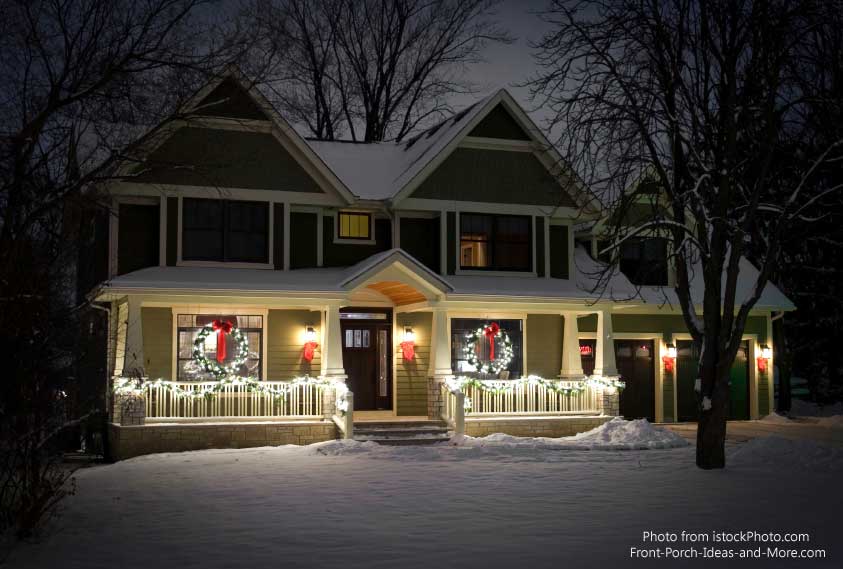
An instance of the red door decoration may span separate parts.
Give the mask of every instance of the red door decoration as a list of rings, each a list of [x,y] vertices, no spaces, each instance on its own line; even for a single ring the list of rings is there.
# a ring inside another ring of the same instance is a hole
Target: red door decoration
[[[408,361],[412,361],[414,358],[414,341],[410,340],[405,340],[400,343],[400,348],[401,346],[403,360]]]
[[[664,370],[667,372],[673,372],[674,368],[674,360],[675,359],[670,356],[663,356]]]
[[[225,336],[232,332],[233,325],[230,321],[214,320],[212,324],[212,328],[216,333],[216,358],[219,363],[223,363],[225,360],[227,355],[226,350],[226,340]]]
[[[483,332],[484,336],[488,339],[489,345],[489,356],[491,361],[495,360],[495,340],[500,330],[500,328],[498,324],[494,322],[484,328]]]
[[[304,343],[303,351],[303,355],[304,359],[308,362],[312,361],[314,357],[315,351],[319,346],[318,342],[312,341],[308,341]]]
[[[767,359],[762,356],[760,356],[756,358],[757,363],[757,367],[760,372],[766,372],[767,368]]]

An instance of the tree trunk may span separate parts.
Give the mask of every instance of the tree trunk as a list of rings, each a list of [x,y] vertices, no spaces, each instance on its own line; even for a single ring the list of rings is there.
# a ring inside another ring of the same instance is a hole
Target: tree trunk
[[[769,372],[775,374],[775,368],[779,369],[778,370],[778,398],[776,410],[781,413],[786,413],[790,411],[791,407],[791,386],[792,356],[787,347],[784,326],[784,318],[779,318],[773,322],[773,346],[776,356],[775,367]]]
[[[707,410],[701,406],[698,424],[696,452],[696,463],[699,468],[706,469],[719,469],[725,467],[725,443],[729,393],[729,378],[727,374],[712,378],[714,387],[711,399],[711,408]],[[701,368],[701,382],[703,386],[707,385],[705,374],[716,374],[716,366],[709,369]]]

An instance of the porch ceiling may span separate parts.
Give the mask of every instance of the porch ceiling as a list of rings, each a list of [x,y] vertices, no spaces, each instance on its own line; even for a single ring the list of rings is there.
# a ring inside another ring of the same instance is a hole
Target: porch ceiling
[[[402,306],[425,301],[426,297],[416,289],[405,283],[398,281],[381,281],[367,285],[367,288],[374,290],[390,299],[396,306]]]

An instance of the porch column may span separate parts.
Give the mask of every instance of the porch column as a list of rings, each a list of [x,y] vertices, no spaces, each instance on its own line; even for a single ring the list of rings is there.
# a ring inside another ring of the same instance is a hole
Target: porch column
[[[434,308],[433,312],[431,338],[431,349],[430,362],[428,372],[428,376],[440,379],[453,375],[451,364],[451,348],[449,322],[447,310],[443,308]]]
[[[125,322],[118,322],[118,326],[123,328],[124,335],[123,346],[123,363],[121,373],[122,377],[137,376],[145,376],[144,363],[141,306],[141,302],[137,297],[129,296],[126,303],[126,309],[117,311],[120,318],[125,317]],[[120,335],[118,331],[118,343]]]
[[[339,305],[328,305],[326,309],[325,328],[325,340],[322,354],[324,363],[322,375],[334,379],[343,380],[347,378],[343,363],[342,354],[342,335],[340,323],[340,318]]]
[[[614,376],[618,375],[616,364],[611,313],[611,309],[605,309],[597,312],[597,327],[595,355],[595,366],[594,375],[603,376]]]
[[[561,369],[559,374],[561,378],[582,378],[583,372],[579,347],[577,316],[577,312],[563,312],[564,324],[562,360]]]

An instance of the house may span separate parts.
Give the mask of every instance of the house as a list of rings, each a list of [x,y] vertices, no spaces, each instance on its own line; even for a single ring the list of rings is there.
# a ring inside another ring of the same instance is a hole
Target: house
[[[542,134],[506,89],[494,93],[405,142],[368,144],[306,140],[234,71],[203,87],[181,112],[137,142],[119,168],[120,178],[101,189],[115,213],[92,221],[94,236],[81,264],[91,269],[94,301],[109,312],[109,373],[112,378],[111,442],[117,458],[168,450],[310,442],[340,437],[391,437],[398,431],[436,438],[448,430],[476,435],[498,432],[560,436],[590,429],[617,415],[660,421],[692,420],[696,405],[693,390],[695,355],[676,302],[670,303],[669,270],[646,240],[625,252],[627,276],[615,275],[603,297],[591,293],[600,212]],[[793,309],[792,303],[770,284],[747,323],[746,342],[733,372],[732,417],[759,418],[772,409],[771,322],[772,312]],[[638,289],[635,267],[644,264],[664,269]]]

